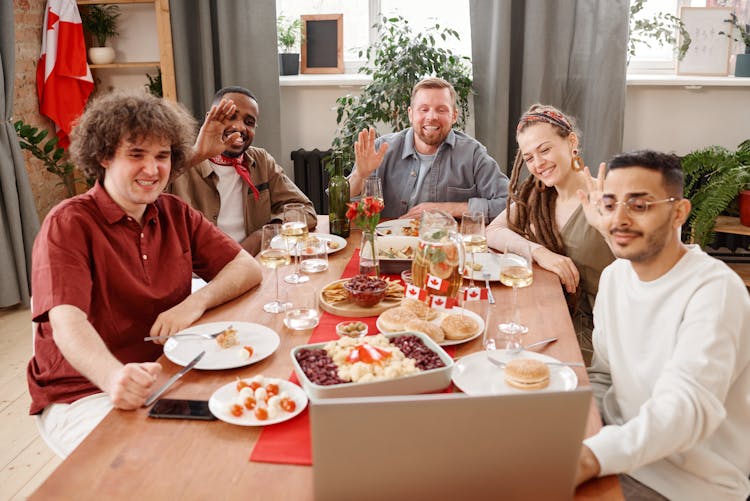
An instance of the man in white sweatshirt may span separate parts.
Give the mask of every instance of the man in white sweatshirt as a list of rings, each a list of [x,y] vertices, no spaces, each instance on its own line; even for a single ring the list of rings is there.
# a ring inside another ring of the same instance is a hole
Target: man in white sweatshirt
[[[683,174],[678,156],[646,151],[616,156],[610,163],[605,181],[602,166],[598,179],[590,178],[590,194],[578,192],[590,222],[605,235],[617,259],[602,273],[594,310],[594,359],[588,373],[605,426],[598,433],[584,441],[578,467],[578,484],[597,476],[619,473],[626,499],[718,500],[723,499],[745,500],[750,492],[750,296],[740,278],[722,262],[707,255],[697,246],[682,244],[678,231],[689,215],[690,201],[683,198]]]

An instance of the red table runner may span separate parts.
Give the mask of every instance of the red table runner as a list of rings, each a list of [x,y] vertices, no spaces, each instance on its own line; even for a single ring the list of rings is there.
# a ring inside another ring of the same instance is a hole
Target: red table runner
[[[288,464],[307,465],[312,465],[309,405],[302,413],[294,418],[278,424],[264,428],[250,456],[250,461]],[[349,318],[339,316],[323,311],[320,318],[319,325],[314,329],[308,344],[330,341],[338,338],[335,329],[336,324]],[[341,278],[350,278],[358,273],[359,257],[359,250],[355,250],[351,259],[343,271]],[[368,332],[373,333],[379,332],[376,326],[377,317],[367,317],[359,319],[368,325]],[[299,384],[296,374],[292,374],[290,381]],[[446,350],[449,354],[454,355],[450,350]]]

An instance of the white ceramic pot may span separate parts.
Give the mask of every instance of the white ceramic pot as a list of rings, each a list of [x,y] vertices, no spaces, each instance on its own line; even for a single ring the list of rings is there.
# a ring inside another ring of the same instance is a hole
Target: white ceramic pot
[[[90,47],[88,51],[89,60],[91,64],[108,64],[112,63],[115,59],[115,50],[111,47]]]

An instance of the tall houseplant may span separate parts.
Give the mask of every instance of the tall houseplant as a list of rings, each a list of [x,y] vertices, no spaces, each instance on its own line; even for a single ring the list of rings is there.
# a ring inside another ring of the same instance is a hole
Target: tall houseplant
[[[739,21],[735,13],[730,13],[730,19],[726,19],[725,22],[731,24],[738,30],[739,38],[729,33],[720,30],[719,33],[727,36],[735,41],[742,41],[745,47],[744,54],[736,54],[735,76],[740,77],[750,77],[750,24],[744,24]]]
[[[638,15],[643,9],[646,0],[632,0],[630,4],[628,51],[628,61],[636,54],[636,46],[640,43],[650,47],[650,42],[654,41],[660,45],[674,46],[678,60],[683,60],[692,41],[690,36],[681,20],[673,14],[659,12],[651,18],[644,18]],[[677,32],[679,32],[681,42],[678,47]]]
[[[735,152],[719,146],[712,146],[692,152],[682,158],[682,164],[685,177],[685,196],[690,199],[693,207],[688,222],[688,231],[684,233],[685,240],[691,238],[701,246],[710,243],[716,218],[726,211],[731,215],[737,215],[737,208],[732,206],[741,190],[750,187],[750,140],[744,140]]]
[[[84,29],[91,37],[92,46],[88,51],[90,63],[97,64],[108,64],[114,61],[115,57],[114,49],[110,47],[106,47],[106,41],[118,36],[117,25],[120,14],[120,8],[116,5],[100,5],[96,4],[88,6],[81,12],[82,24]]]
[[[279,53],[279,61],[280,75],[295,75],[299,73],[299,45],[301,41],[301,23],[300,19],[287,19],[283,14],[277,17],[277,30]]]
[[[437,45],[438,40],[459,39],[459,34],[453,29],[436,24],[426,30],[415,33],[407,20],[400,16],[391,18],[383,17],[376,27],[379,33],[378,40],[364,51],[360,51],[360,56],[366,55],[368,62],[359,72],[372,75],[372,82],[365,86],[359,96],[349,94],[337,99],[337,135],[332,144],[333,149],[342,153],[346,157],[354,159],[353,146],[359,132],[366,127],[384,124],[396,131],[409,127],[408,110],[412,87],[421,79],[428,76],[438,76],[452,83],[458,95],[459,116],[456,126],[462,129],[468,115],[468,98],[472,91],[472,82],[469,58],[456,55],[451,51]]]

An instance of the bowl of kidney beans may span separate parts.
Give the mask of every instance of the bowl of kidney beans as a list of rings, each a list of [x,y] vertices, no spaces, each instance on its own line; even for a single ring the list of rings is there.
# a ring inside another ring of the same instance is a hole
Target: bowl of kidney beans
[[[387,282],[383,279],[378,277],[362,275],[358,275],[343,284],[344,289],[347,291],[349,299],[355,304],[362,307],[371,307],[376,305],[383,300],[386,294]]]

